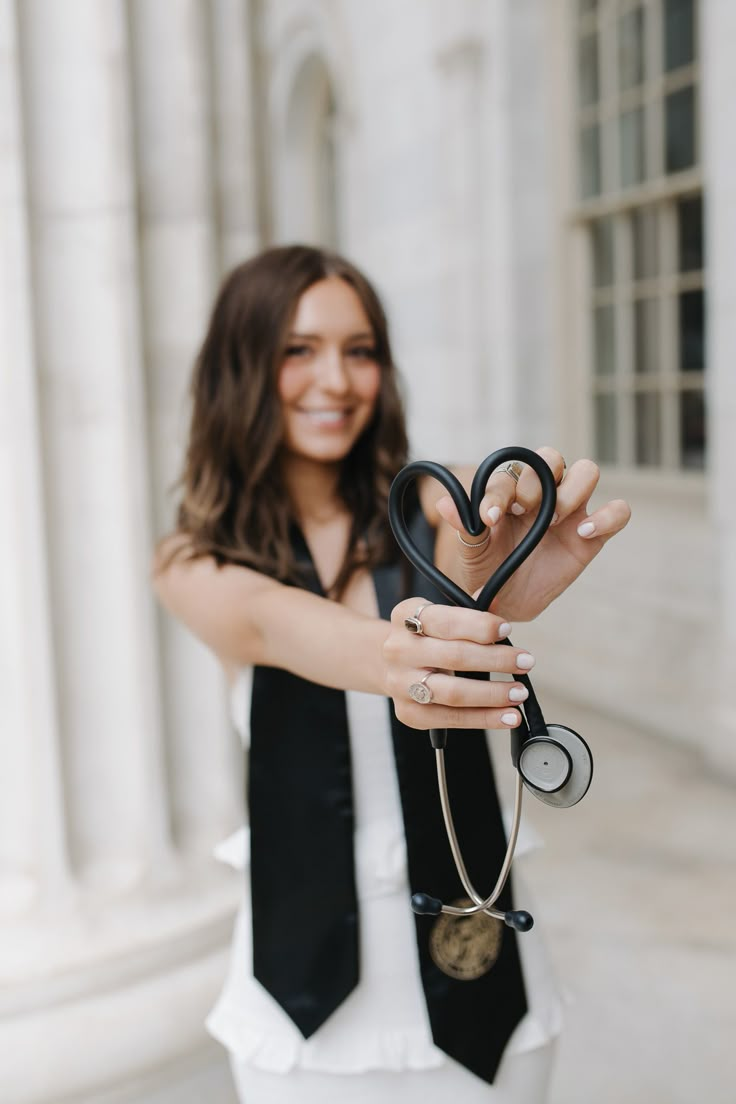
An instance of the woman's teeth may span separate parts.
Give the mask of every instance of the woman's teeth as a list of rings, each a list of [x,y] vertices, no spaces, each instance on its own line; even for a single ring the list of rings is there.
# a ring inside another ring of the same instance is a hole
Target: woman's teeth
[[[319,424],[336,424],[343,420],[347,415],[347,410],[311,410],[304,412],[311,420]]]

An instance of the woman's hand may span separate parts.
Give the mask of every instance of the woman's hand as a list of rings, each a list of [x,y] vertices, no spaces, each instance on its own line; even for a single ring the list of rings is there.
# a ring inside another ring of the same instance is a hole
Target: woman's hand
[[[491,609],[515,620],[532,620],[572,583],[603,547],[605,543],[628,524],[631,512],[627,502],[615,499],[588,515],[588,503],[598,483],[600,472],[595,462],[584,459],[576,461],[565,474],[565,462],[560,453],[549,447],[537,450],[548,464],[558,484],[556,514],[542,541],[502,589],[492,604]],[[541,485],[534,471],[526,465],[517,482],[507,473],[499,469],[490,476],[480,508],[480,518],[489,529],[490,539],[471,537],[464,529],[455,505],[448,494],[436,502],[437,513],[468,542],[479,544],[477,549],[468,548],[456,540],[454,569],[448,570],[470,594],[475,593],[521,541],[532,525],[541,502]]]
[[[399,603],[392,611],[390,630],[383,647],[386,692],[393,699],[397,716],[407,726],[419,729],[471,728],[512,729],[520,723],[521,717],[515,705],[527,699],[529,693],[521,683],[514,681],[468,679],[454,676],[453,671],[474,671],[501,672],[512,676],[528,672],[534,665],[534,658],[522,649],[496,643],[509,635],[512,626],[491,613],[429,603],[420,596]],[[423,704],[413,699],[409,688],[423,684],[430,693],[430,700]],[[412,633],[404,624],[405,618],[418,618],[423,634]]]

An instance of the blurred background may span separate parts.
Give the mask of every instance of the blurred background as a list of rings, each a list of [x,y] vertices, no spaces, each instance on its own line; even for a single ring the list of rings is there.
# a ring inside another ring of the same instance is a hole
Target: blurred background
[[[223,979],[239,876],[212,861],[212,846],[240,823],[242,771],[218,668],[200,646],[155,610],[148,579],[151,546],[173,523],[172,495],[187,427],[187,380],[221,276],[266,244],[299,240],[335,246],[368,271],[385,297],[406,389],[415,457],[474,462],[504,444],[557,445],[569,460],[590,454],[603,467],[600,498],[629,498],[634,521],[577,585],[520,638],[539,657],[535,681],[548,717],[583,731],[599,759],[592,793],[576,810],[529,809],[548,846],[524,863],[570,1004],[553,1090],[553,1104],[732,1103],[733,976],[736,837],[736,538],[731,443],[736,435],[736,65],[736,3],[726,0],[24,0],[0,0],[0,1101],[4,1104],[231,1103],[225,1059],[202,1023]]]

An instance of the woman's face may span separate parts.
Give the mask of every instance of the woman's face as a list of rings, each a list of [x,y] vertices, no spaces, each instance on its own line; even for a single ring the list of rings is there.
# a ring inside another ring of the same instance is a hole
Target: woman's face
[[[324,279],[310,286],[299,299],[288,337],[283,361],[278,375],[278,392],[282,407],[285,449],[292,455],[328,463],[338,462],[346,456],[371,420],[379,391],[381,370],[375,358],[375,340],[366,312],[355,290],[337,276]]]

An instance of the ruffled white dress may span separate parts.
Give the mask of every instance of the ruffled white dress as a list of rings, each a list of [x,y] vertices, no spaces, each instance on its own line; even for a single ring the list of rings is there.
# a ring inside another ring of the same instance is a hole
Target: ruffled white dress
[[[240,1099],[246,1104],[290,1104],[294,1101],[345,1104],[401,1099],[402,1104],[446,1104],[448,1091],[462,1092],[464,1104],[540,1104],[544,1101],[554,1039],[561,1026],[561,1001],[536,929],[518,938],[530,1009],[509,1042],[495,1082],[492,1087],[449,1058],[433,1044],[419,971],[413,916],[410,910],[402,816],[386,702],[381,697],[352,691],[347,694],[354,785],[356,882],[360,914],[360,982],[354,991],[312,1037],[305,1040],[290,1018],[253,976],[249,878],[249,830],[247,825],[216,847],[215,856],[243,871],[243,896],[236,922],[229,969],[222,993],[207,1020],[208,1031],[228,1049]],[[252,669],[241,669],[234,684],[232,698],[233,720],[247,750]],[[517,855],[535,845],[528,837],[520,840]]]

